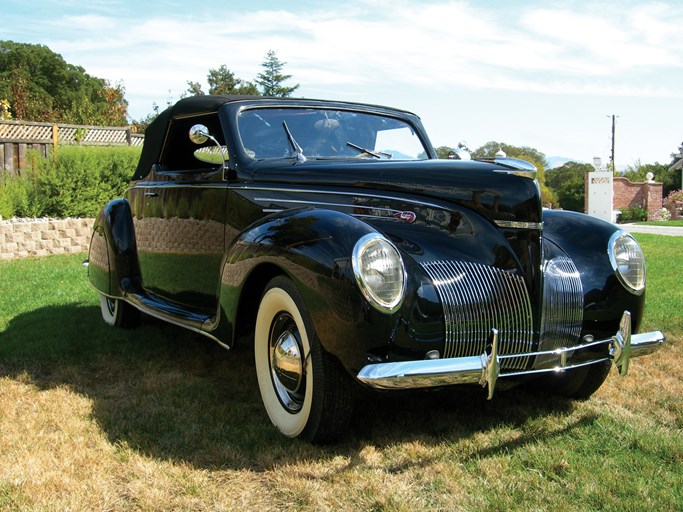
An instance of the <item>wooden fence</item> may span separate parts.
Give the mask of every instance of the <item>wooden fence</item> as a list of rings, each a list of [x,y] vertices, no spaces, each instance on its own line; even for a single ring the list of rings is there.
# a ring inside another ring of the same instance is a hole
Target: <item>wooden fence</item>
[[[1,169],[10,174],[15,174],[27,165],[27,151],[34,150],[45,157],[48,152],[48,148],[57,145],[139,146],[141,146],[145,135],[133,134],[130,127],[104,127],[58,124],[18,121],[0,121],[0,163]]]

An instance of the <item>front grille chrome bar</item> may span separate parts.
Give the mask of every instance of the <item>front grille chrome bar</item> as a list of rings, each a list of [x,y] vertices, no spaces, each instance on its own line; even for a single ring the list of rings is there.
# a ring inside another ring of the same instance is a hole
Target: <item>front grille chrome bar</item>
[[[441,302],[444,316],[444,358],[453,358],[473,356],[479,357],[491,343],[490,337],[491,329],[496,328],[500,342],[500,354],[524,354],[506,361],[504,369],[520,370],[530,366],[531,356],[523,353],[534,348],[532,311],[531,302],[523,277],[517,274],[486,265],[462,261],[441,260],[420,263],[432,282]]]
[[[612,337],[575,346],[531,353],[500,355],[498,351],[498,332],[492,328],[490,339],[490,351],[474,356],[370,364],[362,368],[357,377],[362,382],[372,387],[382,389],[404,389],[436,387],[459,384],[480,384],[488,389],[488,399],[492,398],[498,378],[512,377],[564,371],[610,360],[614,362],[622,376],[626,375],[631,358],[650,354],[660,349],[665,341],[665,336],[659,331],[631,335],[631,317],[629,312],[625,311],[622,317],[619,331]],[[555,355],[558,363],[552,367],[524,371],[500,372],[502,359],[526,356],[548,356]],[[573,358],[577,351],[605,345],[607,354],[588,360]]]

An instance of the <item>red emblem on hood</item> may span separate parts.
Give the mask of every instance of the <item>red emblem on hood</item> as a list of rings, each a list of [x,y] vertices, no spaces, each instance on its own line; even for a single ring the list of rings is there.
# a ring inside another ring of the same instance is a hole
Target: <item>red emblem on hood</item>
[[[411,223],[415,221],[416,219],[416,215],[414,212],[410,211],[404,211],[402,212],[398,212],[394,214],[394,217],[404,222]]]

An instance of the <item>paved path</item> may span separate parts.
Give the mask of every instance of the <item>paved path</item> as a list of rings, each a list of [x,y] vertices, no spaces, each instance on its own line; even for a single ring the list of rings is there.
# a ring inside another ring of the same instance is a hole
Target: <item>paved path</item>
[[[683,236],[683,227],[679,226],[656,226],[648,225],[626,224],[617,225],[626,231],[636,233],[641,233],[656,234],[670,236]]]

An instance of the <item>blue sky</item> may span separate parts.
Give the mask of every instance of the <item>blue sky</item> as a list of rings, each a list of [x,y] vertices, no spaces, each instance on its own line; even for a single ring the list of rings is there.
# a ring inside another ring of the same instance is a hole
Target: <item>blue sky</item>
[[[421,117],[435,146],[451,145],[464,141],[473,149],[489,141],[531,146],[550,156],[561,156],[588,162],[596,155],[608,161],[611,143],[611,114],[617,114],[615,163],[619,166],[670,161],[670,155],[683,142],[683,3],[676,1],[522,1],[370,0],[276,2],[272,1],[175,1],[57,0],[3,0],[0,39],[45,45],[91,74],[124,84],[131,116],[141,118],[151,111],[154,103],[163,106],[179,97],[189,80],[204,82],[209,69],[224,64],[241,78],[253,81],[268,50],[273,49],[300,88],[296,93],[301,96],[385,104],[413,111]]]

